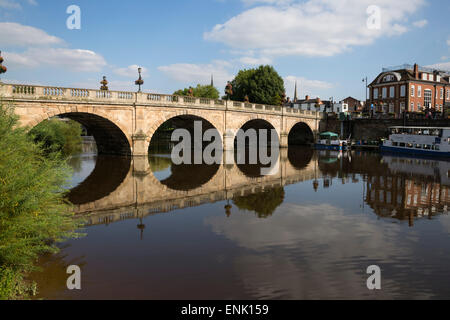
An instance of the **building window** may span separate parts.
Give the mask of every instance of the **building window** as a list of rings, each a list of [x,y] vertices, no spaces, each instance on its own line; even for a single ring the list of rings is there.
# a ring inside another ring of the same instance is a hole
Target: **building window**
[[[401,102],[400,105],[400,111],[403,112],[405,111],[405,102]]]
[[[415,87],[413,84],[411,87],[411,97],[414,97],[415,95]]]
[[[450,100],[450,90],[447,90],[447,100]]]
[[[444,91],[442,87],[440,90],[440,99],[443,99],[444,93]]]
[[[385,87],[383,88],[382,89],[382,97],[384,100],[387,96],[387,88]]]
[[[424,89],[424,107],[431,107],[432,99],[432,91],[430,89],[426,89],[425,91]]]
[[[421,111],[421,104],[419,103],[418,102],[417,107],[418,111]]]
[[[389,105],[389,113],[394,113],[394,105],[395,104],[391,103]]]
[[[425,73],[423,73],[422,76],[422,80],[429,80],[427,78],[427,74]]]
[[[374,99],[378,99],[378,88],[375,88],[373,92],[373,97]]]
[[[406,93],[406,87],[407,86],[403,85],[401,87],[400,93],[401,97],[405,97]]]
[[[420,97],[422,96],[422,86],[418,86],[417,92],[417,96]]]
[[[393,98],[395,97],[395,90],[394,92],[395,88],[396,87],[391,86],[393,87],[390,87],[390,97]]]
[[[411,102],[411,111],[414,112],[414,102]]]

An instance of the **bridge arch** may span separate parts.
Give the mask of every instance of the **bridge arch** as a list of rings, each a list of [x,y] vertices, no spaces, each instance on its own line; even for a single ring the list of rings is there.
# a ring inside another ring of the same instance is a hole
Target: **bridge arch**
[[[109,116],[106,112],[99,110],[91,111],[87,108],[79,111],[77,108],[67,108],[67,110],[51,111],[45,112],[35,117],[31,120],[21,124],[32,128],[36,126],[41,122],[57,116],[67,118],[75,121],[83,125],[94,136],[97,146],[98,154],[131,155],[132,153],[132,144],[131,137],[127,135],[124,127],[117,121]]]
[[[147,149],[149,148],[153,138],[160,127],[167,122],[174,119],[179,118],[183,118],[198,119],[203,121],[209,124],[213,128],[217,130],[222,140],[223,134],[223,123],[213,115],[209,115],[205,112],[194,110],[178,110],[174,112],[166,112],[155,121],[152,124],[146,134],[147,138],[146,141],[146,145]]]
[[[240,119],[234,124],[236,125],[230,128],[233,132],[234,138],[236,138],[236,133],[237,135],[238,130],[243,128],[250,123],[257,123],[257,122],[266,124],[266,128],[270,127],[276,130],[278,138],[280,142],[280,137],[279,124],[275,123],[270,117],[266,117],[263,115],[255,114],[253,114]],[[251,124],[249,127],[252,128]]]
[[[307,122],[301,121],[292,122],[286,131],[288,135],[288,145],[306,145],[314,143],[315,135],[313,129]]]
[[[154,121],[152,123],[146,133],[146,148],[148,149],[153,138],[158,129],[165,123],[170,120],[179,117],[187,117],[198,118],[207,122],[212,125],[212,127],[218,131],[222,139],[223,135],[223,124],[217,116],[208,114],[209,113],[199,110],[176,110],[178,111],[164,112]]]

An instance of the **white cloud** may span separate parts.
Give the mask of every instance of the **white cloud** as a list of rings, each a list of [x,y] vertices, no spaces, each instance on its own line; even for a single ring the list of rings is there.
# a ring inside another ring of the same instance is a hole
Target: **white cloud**
[[[239,59],[240,62],[246,65],[254,66],[259,65],[263,65],[270,64],[272,63],[272,59],[268,57],[259,57],[261,58],[250,57],[246,56]]]
[[[92,51],[79,49],[53,48],[46,48],[44,53],[42,49],[35,48],[31,48],[22,53],[6,52],[4,54],[5,59],[10,65],[18,67],[27,67],[31,68],[44,67],[57,67],[72,71],[87,72],[100,71],[106,64],[106,62],[102,56]]]
[[[349,0],[345,1],[323,0],[309,0],[305,2],[294,1],[260,0],[242,0],[248,4],[264,3],[266,5],[259,6],[249,9],[221,24],[216,25],[212,30],[204,34],[204,39],[224,43],[233,49],[246,50],[255,50],[259,56],[266,57],[289,55],[316,56],[332,56],[346,51],[356,46],[368,45],[373,43],[377,38],[402,34],[408,30],[405,24],[408,16],[416,11],[424,4],[426,0]],[[381,10],[381,26],[379,30],[366,28],[368,17],[366,10],[369,5],[378,5]]]
[[[450,37],[447,41],[447,45],[450,46]]]
[[[8,0],[0,0],[0,8],[9,9],[21,9],[21,5],[18,3],[14,1]]]
[[[57,37],[49,35],[44,31],[40,29],[34,27],[22,25],[18,23],[6,22],[0,22],[0,42],[3,47],[12,46],[18,46],[22,47],[33,46],[44,46],[49,45],[62,44],[63,40]]]
[[[334,88],[333,84],[325,81],[317,80],[312,80],[302,77],[290,76],[284,77],[286,91],[288,96],[292,99],[294,98],[295,83],[297,80],[297,90],[299,99],[303,99],[307,94],[311,97],[320,97],[325,100],[328,99],[328,96],[324,96],[328,89]]]
[[[420,28],[421,28],[425,27],[428,23],[428,22],[425,18],[424,20],[420,20],[413,23],[414,26]]]
[[[129,66],[124,68],[120,68],[114,69],[114,71],[113,72],[118,75],[129,78],[136,78],[137,80],[138,74],[138,68],[141,66],[135,65],[131,65]],[[141,67],[142,69],[142,75],[143,77],[147,77],[148,76],[148,72],[147,68],[143,67]]]
[[[426,66],[426,67],[440,70],[449,71],[450,73],[450,62],[444,62],[442,63],[438,63],[431,65]]]
[[[214,83],[217,88],[225,87],[227,81],[230,81],[235,77],[226,69],[232,66],[228,61],[216,60],[209,64],[197,64],[181,63],[158,67],[158,70],[166,74],[167,76],[176,81],[192,85],[201,84],[209,84],[211,79],[212,74],[214,77]]]

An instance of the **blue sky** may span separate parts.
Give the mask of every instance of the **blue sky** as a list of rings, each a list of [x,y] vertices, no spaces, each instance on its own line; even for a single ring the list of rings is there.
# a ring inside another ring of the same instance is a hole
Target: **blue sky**
[[[292,97],[295,80],[299,85],[299,96],[320,96],[323,100],[332,97],[337,100],[350,96],[365,98],[363,79],[366,75],[371,80],[380,72],[382,67],[416,62],[424,66],[434,65],[443,69],[450,69],[450,29],[448,21],[450,2],[446,0],[257,0],[130,1],[100,0],[93,1],[71,0],[0,0],[0,45],[8,71],[1,79],[6,82],[25,83],[60,86],[98,88],[103,75],[107,76],[112,90],[135,90],[133,82],[137,77],[137,66],[144,67],[145,92],[170,93],[178,89],[199,83],[208,84],[213,73],[216,87],[222,92],[227,80],[231,80],[239,69],[254,67],[260,64],[272,64],[285,80],[287,95]],[[67,7],[74,4],[81,8],[81,30],[69,30],[66,25]],[[380,28],[368,28],[367,20],[374,17],[365,10],[374,4],[379,9]]]

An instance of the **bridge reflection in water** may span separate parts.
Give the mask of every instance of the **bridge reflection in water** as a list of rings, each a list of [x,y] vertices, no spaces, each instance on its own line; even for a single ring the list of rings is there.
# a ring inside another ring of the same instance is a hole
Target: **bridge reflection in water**
[[[97,157],[85,156],[75,168],[77,173],[73,183],[78,184],[68,196],[75,204],[77,216],[87,219],[86,237],[66,242],[58,255],[47,255],[39,261],[44,272],[31,276],[38,284],[41,298],[59,299],[306,299],[449,298],[450,245],[448,241],[450,217],[446,215],[449,203],[449,162],[430,160],[401,158],[368,153],[343,154],[291,148],[280,155],[278,175],[262,177],[257,175],[255,169],[236,165],[214,166],[173,166],[167,155],[161,154],[145,158]],[[74,263],[82,268],[82,291],[67,291],[66,286],[66,267]],[[373,263],[382,267],[382,291],[367,291],[365,271]]]
[[[137,157],[133,158],[109,156],[101,156],[89,159],[96,162],[95,168],[85,180],[70,191],[68,198],[74,205],[77,216],[87,219],[89,225],[108,224],[127,219],[139,219],[150,215],[227,200],[241,209],[255,212],[258,217],[268,217],[284,200],[284,187],[301,182],[311,182],[311,187],[317,192],[329,188],[334,188],[333,184],[362,183],[361,196],[362,206],[370,207],[378,217],[407,221],[413,227],[415,219],[427,217],[447,212],[450,200],[449,196],[450,180],[449,176],[450,162],[436,160],[400,158],[369,153],[339,153],[331,151],[315,152],[308,148],[295,147],[288,150],[282,150],[279,159],[280,168],[277,174],[270,176],[258,176],[260,167],[256,165],[173,165],[168,154],[155,154],[149,157]],[[224,208],[224,214],[231,215],[231,205]],[[354,195],[349,196],[349,201],[355,201]]]

